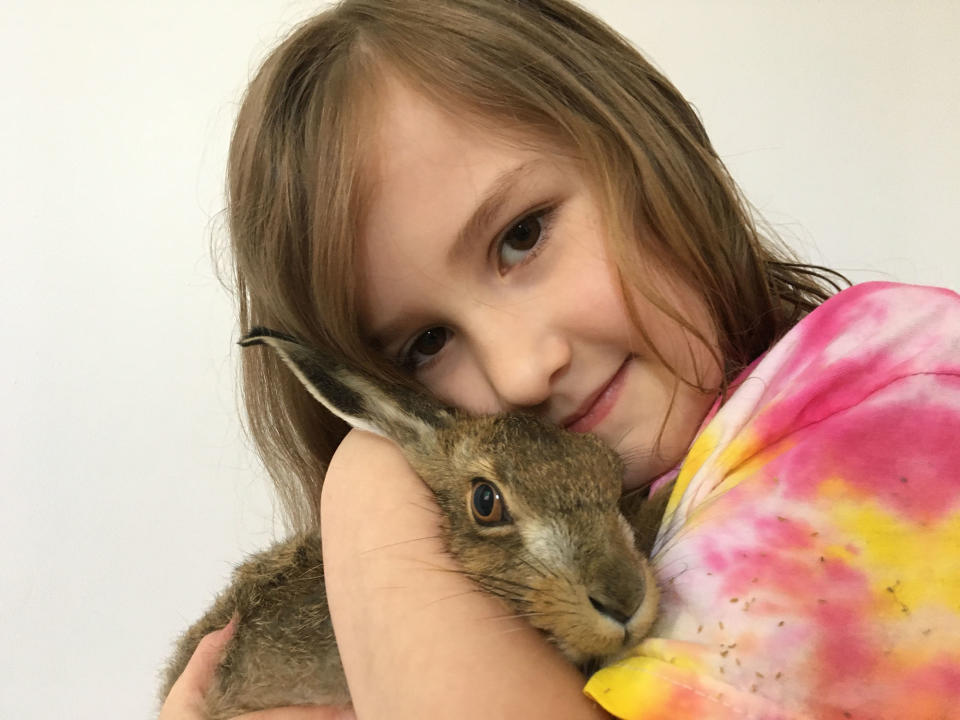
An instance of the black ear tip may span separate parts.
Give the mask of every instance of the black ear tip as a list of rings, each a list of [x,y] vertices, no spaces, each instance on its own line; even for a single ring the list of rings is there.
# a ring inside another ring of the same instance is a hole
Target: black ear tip
[[[249,347],[257,345],[263,344],[262,338],[252,333],[245,336],[239,340],[237,344],[243,347]]]
[[[263,344],[265,338],[273,338],[293,342],[297,342],[290,336],[270,329],[262,326],[255,326],[248,331],[238,342],[239,345],[246,347]]]

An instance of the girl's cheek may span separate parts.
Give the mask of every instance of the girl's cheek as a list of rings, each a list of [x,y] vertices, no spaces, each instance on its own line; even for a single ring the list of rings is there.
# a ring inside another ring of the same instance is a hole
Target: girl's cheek
[[[439,367],[420,380],[428,391],[441,402],[474,414],[493,414],[502,411],[495,395],[480,370],[470,358],[458,353],[453,357],[444,358],[443,368]]]

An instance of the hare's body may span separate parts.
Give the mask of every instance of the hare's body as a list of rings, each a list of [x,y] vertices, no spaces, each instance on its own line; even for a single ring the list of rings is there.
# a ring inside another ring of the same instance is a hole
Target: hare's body
[[[358,426],[379,431],[397,442],[411,465],[432,491],[442,511],[443,539],[469,578],[526,617],[574,663],[594,662],[620,653],[638,642],[654,622],[658,592],[640,548],[648,547],[661,503],[634,505],[631,520],[645,525],[639,538],[618,509],[622,470],[619,458],[593,436],[571,434],[529,415],[506,415],[476,418],[438,407],[420,396],[382,387],[288,340],[265,332],[253,340],[273,345],[321,403]],[[249,559],[236,570],[232,584],[218,597],[210,611],[184,635],[167,671],[166,694],[203,635],[226,624],[235,611],[240,619],[208,698],[208,714],[216,720],[259,708],[302,703],[339,704],[350,702],[326,603],[319,535],[295,537]]]
[[[308,534],[293,537],[249,558],[235,570],[231,585],[220,594],[209,611],[183,635],[166,671],[164,696],[183,669],[200,639],[206,634],[227,624],[234,613],[238,614],[239,622],[219,668],[217,680],[206,700],[211,720],[233,717],[249,710],[292,704],[347,703],[349,698],[327,608],[319,534]]]

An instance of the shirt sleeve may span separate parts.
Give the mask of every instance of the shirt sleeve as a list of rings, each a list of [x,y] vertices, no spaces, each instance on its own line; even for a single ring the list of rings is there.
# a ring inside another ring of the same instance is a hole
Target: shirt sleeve
[[[662,595],[662,612],[649,638],[628,658],[593,675],[584,691],[621,718],[938,718],[960,717],[960,299],[949,290],[870,282],[843,291],[806,317],[738,381],[735,392],[700,432],[682,466],[652,557]]]

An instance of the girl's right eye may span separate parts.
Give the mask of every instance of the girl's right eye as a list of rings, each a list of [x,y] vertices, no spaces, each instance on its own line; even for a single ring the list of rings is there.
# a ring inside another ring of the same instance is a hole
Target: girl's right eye
[[[445,346],[450,336],[450,331],[443,327],[438,326],[430,328],[419,334],[402,354],[401,361],[403,366],[411,370],[419,368],[425,364]]]

